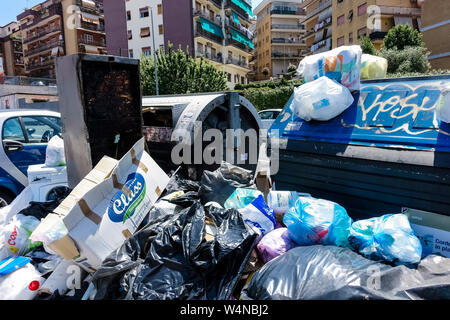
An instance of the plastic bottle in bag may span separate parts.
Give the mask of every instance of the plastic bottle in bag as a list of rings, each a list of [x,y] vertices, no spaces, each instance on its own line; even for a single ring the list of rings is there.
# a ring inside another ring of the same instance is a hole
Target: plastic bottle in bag
[[[64,142],[59,136],[55,136],[50,139],[46,151],[46,158],[45,165],[49,167],[52,167],[65,166],[66,164],[64,149]]]
[[[287,226],[290,238],[295,241],[298,245],[313,245],[317,244],[330,245],[334,245],[344,247],[348,247],[348,236],[351,228],[352,220],[348,215],[346,211],[342,206],[330,201],[322,199],[317,199],[310,197],[300,197],[292,208],[284,215],[283,222]]]
[[[339,115],[352,105],[354,99],[350,91],[345,87],[327,77],[320,77],[319,79],[305,84],[299,87],[294,90],[294,100],[291,106],[291,110],[299,117],[306,121],[314,120],[327,121]]]
[[[24,266],[5,276],[0,276],[0,300],[33,300],[37,294],[38,290],[45,280],[32,264],[29,263]]]

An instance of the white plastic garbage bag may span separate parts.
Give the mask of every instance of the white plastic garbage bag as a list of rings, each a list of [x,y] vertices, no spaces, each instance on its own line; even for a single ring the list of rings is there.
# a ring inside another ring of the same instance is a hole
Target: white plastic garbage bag
[[[330,79],[327,77],[322,77],[314,81],[305,84],[299,87],[294,90],[294,100],[291,106],[291,108],[294,114],[306,121],[314,120],[327,121],[337,116],[351,106],[354,101],[353,97],[349,90],[335,81]]]
[[[371,55],[367,54],[363,54],[361,61],[361,80],[370,79],[385,78],[387,74],[388,62],[386,58]]]
[[[37,294],[38,290],[45,280],[32,264],[29,263],[24,266],[11,273],[10,273],[5,276],[0,276],[0,300],[33,300]]]
[[[321,77],[326,76],[340,83],[351,91],[360,90],[360,73],[362,52],[361,47],[356,45],[357,46],[342,46],[329,51],[305,57],[300,63],[297,71],[304,81],[306,83],[316,80]]]
[[[29,206],[31,201],[33,201],[34,194],[32,188],[28,185],[9,205],[0,209],[0,225],[6,225],[11,219],[13,217],[18,213]]]
[[[66,165],[64,149],[64,141],[59,136],[55,136],[50,139],[50,140],[47,147],[46,154],[46,160],[45,162],[46,166],[51,167],[55,167],[62,166]]]
[[[447,84],[442,90],[440,99],[436,109],[438,118],[442,121],[448,123],[450,123],[450,84]]]
[[[39,242],[33,242],[28,238],[40,223],[39,220],[32,216],[26,216],[19,214],[15,215],[9,223],[1,228],[0,233],[0,259],[3,259],[9,256],[18,255],[23,255],[35,248],[43,244]]]

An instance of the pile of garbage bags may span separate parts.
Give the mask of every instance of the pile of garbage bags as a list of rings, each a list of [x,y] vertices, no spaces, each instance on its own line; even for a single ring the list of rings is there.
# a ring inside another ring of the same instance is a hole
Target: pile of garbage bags
[[[8,207],[0,213],[0,299],[49,300],[145,300],[314,299],[429,299],[450,297],[450,259],[434,255],[423,256],[421,243],[415,235],[405,214],[391,214],[366,220],[353,221],[339,204],[298,191],[281,191],[257,188],[254,172],[223,162],[217,170],[204,172],[199,182],[183,177],[179,169],[167,176],[146,152],[141,139],[121,160],[106,157],[72,190],[61,191],[53,201],[42,203],[32,202],[17,212],[13,212],[18,206]]]

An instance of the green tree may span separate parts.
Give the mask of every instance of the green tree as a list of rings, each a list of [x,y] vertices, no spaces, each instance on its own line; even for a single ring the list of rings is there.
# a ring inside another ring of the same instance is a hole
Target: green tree
[[[157,61],[159,94],[179,94],[223,91],[228,90],[226,83],[226,73],[217,69],[207,61],[202,58],[199,61],[191,57],[188,50],[184,51],[179,48],[177,51],[173,50],[173,46],[169,44],[166,53],[161,49],[155,52]],[[156,95],[155,74],[155,67],[153,57],[147,57],[143,56],[141,60],[141,76],[143,91],[143,95]]]
[[[365,37],[361,37],[359,41],[363,53],[366,54],[374,55],[378,55],[378,53],[372,42],[368,36],[363,36]]]
[[[406,47],[402,50],[381,48],[380,55],[388,60],[388,73],[400,73],[398,74],[407,73],[425,73],[429,72],[430,68],[430,64],[427,58],[430,54],[425,47],[418,46],[413,47]]]
[[[287,71],[284,75],[282,79],[287,80],[291,80],[296,76],[297,72],[297,67],[295,65],[291,64],[288,65]]]
[[[422,36],[420,32],[412,29],[410,25],[404,24],[400,24],[390,29],[384,39],[383,47],[387,49],[392,49],[396,48],[398,50],[402,50],[408,47],[424,47],[424,44],[422,40]]]

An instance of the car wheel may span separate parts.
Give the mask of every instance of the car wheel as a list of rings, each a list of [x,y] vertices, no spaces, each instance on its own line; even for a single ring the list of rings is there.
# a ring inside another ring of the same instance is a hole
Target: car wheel
[[[8,205],[12,202],[13,198],[10,194],[2,190],[0,190],[0,208],[4,207]]]

